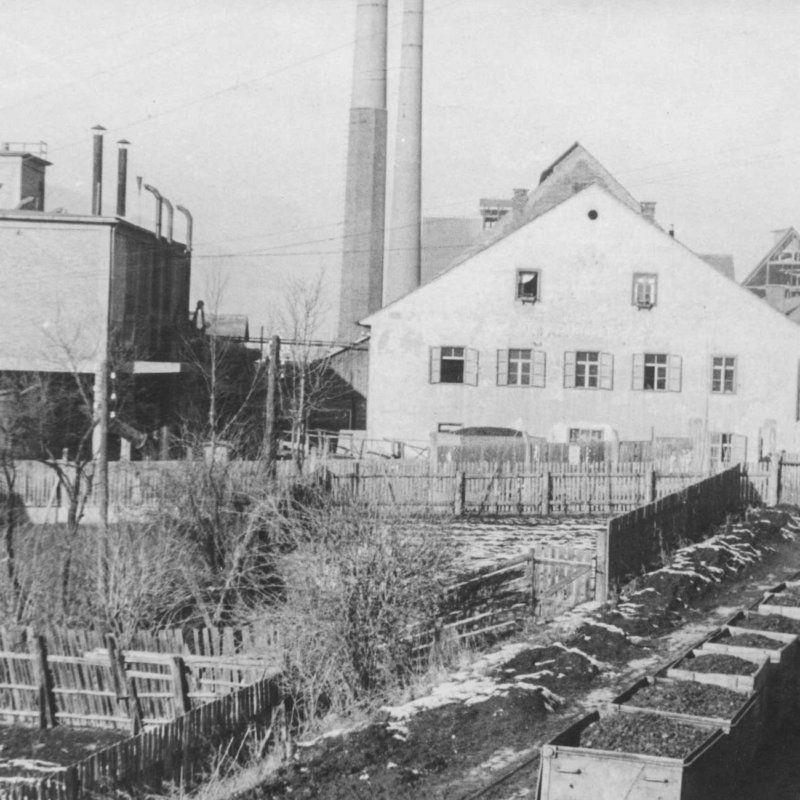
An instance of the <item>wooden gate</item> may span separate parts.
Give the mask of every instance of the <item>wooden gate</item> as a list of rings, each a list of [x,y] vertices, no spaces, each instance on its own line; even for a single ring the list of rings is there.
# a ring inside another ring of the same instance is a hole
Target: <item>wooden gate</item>
[[[533,614],[535,618],[542,620],[550,619],[582,603],[595,599],[597,561],[593,553],[575,548],[550,546],[536,547],[532,557]]]

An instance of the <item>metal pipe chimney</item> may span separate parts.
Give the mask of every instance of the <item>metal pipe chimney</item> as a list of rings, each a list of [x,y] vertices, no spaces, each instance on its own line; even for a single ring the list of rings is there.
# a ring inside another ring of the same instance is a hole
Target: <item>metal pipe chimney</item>
[[[177,203],[176,208],[179,212],[183,213],[186,219],[186,230],[185,239],[186,249],[191,252],[192,248],[193,228],[193,215],[183,206]]]
[[[157,189],[148,184],[144,184],[144,189],[152,193],[156,200],[156,208],[155,231],[156,237],[161,238],[162,218],[163,197]]]
[[[162,197],[162,202],[167,210],[167,234],[166,238],[169,243],[173,243],[173,234],[174,212],[172,203],[165,197]]]
[[[359,320],[381,307],[383,290],[387,122],[386,99],[387,26],[387,0],[358,0],[356,16],[356,40],[354,57],[352,99],[350,112],[343,239],[343,255],[339,313],[338,338],[342,341],[352,341],[364,332],[356,325]]]
[[[122,139],[117,141],[118,147],[118,163],[117,186],[117,199],[116,212],[117,216],[124,217],[126,213],[127,175],[127,158],[128,154],[127,149],[130,144],[128,140]]]
[[[422,111],[423,24],[424,0],[405,0],[401,52],[398,115],[388,263],[385,279],[384,303],[389,303],[418,287],[421,280],[421,170],[422,152],[421,145]]]
[[[102,215],[102,179],[103,157],[103,135],[106,130],[102,125],[96,125],[91,129],[95,132],[93,136],[93,170],[92,193],[92,215]]]

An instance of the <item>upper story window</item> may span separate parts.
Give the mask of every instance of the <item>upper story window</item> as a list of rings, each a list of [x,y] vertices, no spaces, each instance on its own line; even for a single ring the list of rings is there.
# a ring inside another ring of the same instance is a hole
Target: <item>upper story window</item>
[[[634,273],[633,279],[632,296],[632,304],[641,309],[650,309],[656,304],[657,296],[657,274],[651,273]]]
[[[736,358],[732,356],[712,356],[711,393],[736,393]]]
[[[429,374],[431,383],[451,383],[477,385],[478,371],[478,352],[473,349],[460,346],[431,347]]]
[[[540,299],[540,274],[538,270],[517,270],[516,294],[516,298],[524,302],[528,302],[533,303]]]
[[[680,356],[665,354],[647,353],[633,355],[633,389],[648,391],[670,391],[677,392],[681,391],[681,382],[682,360]]]
[[[497,386],[526,386],[540,388],[545,387],[545,378],[546,356],[544,352],[530,349],[497,350]]]
[[[613,381],[613,355],[596,351],[574,351],[565,353],[564,372],[564,388],[612,389]]]

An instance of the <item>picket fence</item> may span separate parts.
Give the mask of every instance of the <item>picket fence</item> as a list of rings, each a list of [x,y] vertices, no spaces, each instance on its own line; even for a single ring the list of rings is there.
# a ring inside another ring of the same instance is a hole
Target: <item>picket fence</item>
[[[121,796],[146,789],[159,794],[168,782],[182,794],[207,775],[216,749],[224,745],[234,755],[246,739],[285,747],[287,741],[285,712],[279,687],[273,677],[266,678],[220,697],[166,723],[149,727],[138,734],[98,752],[43,779],[7,782],[0,778],[0,794],[9,800],[77,800],[88,797]]]
[[[114,637],[94,631],[63,630],[42,635],[30,628],[0,627],[0,721],[50,727],[56,724],[127,729],[135,733],[144,725],[167,722],[198,706],[277,671],[281,658],[280,639],[270,626],[252,626],[246,629],[202,629],[195,631],[166,630],[154,634],[138,633],[124,649]]]
[[[527,465],[510,462],[476,462],[461,470],[446,465],[432,471],[428,462],[389,460],[356,461],[331,459],[309,463],[304,477],[327,491],[335,503],[357,502],[414,513],[493,515],[612,515],[622,513],[679,490],[705,477],[696,473],[657,471],[652,464],[637,462],[600,462],[579,464],[536,462]],[[114,462],[109,465],[109,504],[115,514],[156,507],[180,493],[182,485],[202,466],[202,462]],[[781,480],[784,502],[800,502],[800,457],[796,463],[786,462],[777,470],[767,462],[743,465],[742,492],[745,502],[757,504],[774,495],[774,485]],[[53,520],[67,501],[58,488],[54,470],[39,462],[19,462],[16,467],[16,492],[21,504],[32,514],[34,509],[53,509]],[[263,463],[235,461],[215,467],[233,491],[244,494],[261,491],[268,481]],[[292,463],[280,461],[279,480],[284,487],[296,479]],[[96,506],[96,487],[86,481],[87,508]]]

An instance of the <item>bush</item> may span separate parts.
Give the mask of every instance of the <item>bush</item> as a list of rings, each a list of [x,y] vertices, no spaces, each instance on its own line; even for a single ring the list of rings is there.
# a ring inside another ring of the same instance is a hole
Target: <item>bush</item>
[[[444,586],[451,567],[452,554],[437,538],[421,536],[396,518],[389,519],[368,508],[357,506],[338,508],[328,506],[305,512],[301,518],[287,518],[283,534],[285,551],[277,557],[277,567],[286,592],[269,617],[282,629],[289,684],[288,690],[296,706],[296,718],[309,719],[328,711],[339,713],[370,704],[405,684],[413,673],[412,634],[413,627],[432,623],[441,604]]]

